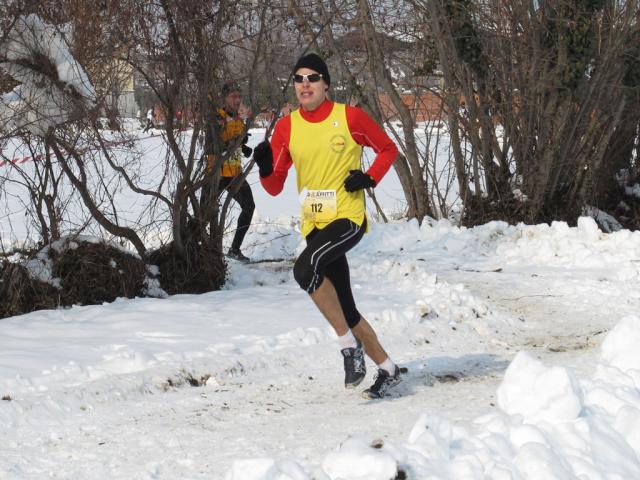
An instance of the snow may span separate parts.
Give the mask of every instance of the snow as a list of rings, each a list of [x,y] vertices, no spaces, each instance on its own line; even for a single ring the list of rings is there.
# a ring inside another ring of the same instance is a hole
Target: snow
[[[605,232],[611,232],[620,230],[623,228],[616,218],[612,216],[601,210],[591,206],[584,208],[583,214],[595,219]]]
[[[349,256],[356,300],[394,360],[410,369],[403,383],[384,401],[367,401],[342,386],[340,352],[334,333],[292,279],[291,262],[302,247],[296,218],[256,223],[247,236],[246,251],[253,259],[284,257],[284,261],[250,264],[230,263],[230,278],[224,290],[200,295],[177,295],[162,299],[120,299],[110,304],[37,312],[0,321],[0,392],[1,478],[199,478],[233,480],[382,480],[404,478],[472,479],[623,479],[640,477],[640,324],[637,287],[640,235],[623,230],[608,234],[599,231],[592,218],[583,217],[576,228],[557,221],[554,225],[511,226],[497,221],[468,230],[443,221],[376,224]],[[376,365],[370,364],[366,384],[372,381]]]
[[[25,129],[37,135],[45,135],[49,128],[67,121],[73,108],[69,99],[69,91],[75,91],[87,106],[95,104],[95,91],[85,71],[70,53],[67,38],[70,34],[62,27],[56,28],[43,22],[37,15],[28,15],[19,18],[3,46],[6,53],[6,61],[0,63],[0,68],[21,84],[12,91],[0,98],[0,119],[4,125],[16,130]],[[48,58],[57,76],[56,83],[36,69],[23,65],[39,65],[38,57]]]
[[[566,370],[558,367],[549,370],[540,362],[525,352],[521,352],[515,358],[505,373],[504,382],[498,390],[497,395],[499,407],[506,413],[510,415],[521,415],[523,419],[534,423],[545,422],[558,422],[575,420],[580,413],[582,404],[580,391]]]
[[[639,184],[635,184],[632,186],[627,186],[625,187],[625,191],[626,195],[631,196],[633,196],[637,198],[640,198],[640,186]]]

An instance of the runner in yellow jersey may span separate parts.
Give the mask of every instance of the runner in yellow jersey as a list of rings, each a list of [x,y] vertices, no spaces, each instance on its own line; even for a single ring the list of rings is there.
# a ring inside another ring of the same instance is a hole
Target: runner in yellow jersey
[[[299,285],[306,291],[336,332],[344,359],[345,387],[353,388],[360,384],[366,375],[365,353],[378,365],[378,373],[373,385],[362,393],[367,398],[382,398],[388,389],[400,383],[400,371],[382,347],[374,330],[357,310],[351,289],[349,269],[345,253],[359,242],[366,229],[366,220],[364,189],[375,187],[386,173],[397,156],[397,148],[384,131],[361,109],[332,102],[326,98],[331,81],[325,62],[315,53],[300,58],[293,69],[295,92],[301,107],[277,122],[271,141],[261,142],[254,151],[254,158],[259,167],[262,186],[273,196],[281,192],[290,166],[295,165],[302,212],[301,232],[308,244],[295,263],[294,276]],[[361,170],[362,146],[371,147],[377,154],[375,160],[366,173]]]
[[[210,135],[218,135],[223,148],[222,155],[227,154],[227,149],[233,145],[237,145],[238,138],[243,138],[241,147],[229,153],[221,168],[219,186],[219,190],[226,189],[236,177],[242,174],[241,153],[246,157],[250,157],[252,150],[246,145],[247,135],[245,124],[238,114],[241,102],[241,95],[239,87],[232,83],[226,83],[221,90],[224,100],[224,105],[216,110],[214,124],[205,130],[205,149],[207,162],[205,173],[211,175],[216,161],[216,156],[213,150],[213,141]],[[241,246],[252,219],[255,207],[253,196],[249,183],[245,179],[232,197],[241,206],[241,211],[238,217],[236,230],[228,253],[229,257],[244,262],[249,260],[241,251]],[[202,189],[201,204],[209,201],[210,191],[206,187]]]

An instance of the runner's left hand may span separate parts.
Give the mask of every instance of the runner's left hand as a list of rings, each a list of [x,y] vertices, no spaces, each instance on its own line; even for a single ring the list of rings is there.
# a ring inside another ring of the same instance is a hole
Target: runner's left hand
[[[350,170],[350,174],[345,180],[344,185],[346,192],[355,192],[359,190],[374,187],[376,184],[375,180],[369,175],[365,173],[360,170]]]

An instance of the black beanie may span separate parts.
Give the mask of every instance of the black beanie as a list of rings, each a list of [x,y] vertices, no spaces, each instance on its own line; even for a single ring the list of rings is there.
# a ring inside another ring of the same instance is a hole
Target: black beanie
[[[241,90],[239,86],[234,82],[228,82],[223,85],[221,92],[222,93],[222,97],[225,97],[231,93],[236,91],[240,92]]]
[[[330,86],[330,81],[331,81],[328,69],[326,64],[321,57],[314,53],[310,53],[310,54],[300,57],[296,63],[293,69],[294,75],[296,71],[301,68],[308,68],[313,70],[321,74],[323,79],[328,86]]]

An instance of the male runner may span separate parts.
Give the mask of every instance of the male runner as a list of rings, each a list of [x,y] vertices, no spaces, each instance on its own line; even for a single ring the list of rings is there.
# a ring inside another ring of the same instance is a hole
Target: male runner
[[[353,388],[360,384],[366,374],[365,352],[378,365],[378,373],[373,385],[362,393],[367,398],[382,398],[388,389],[400,383],[400,371],[382,347],[374,330],[358,311],[352,294],[348,265],[345,253],[358,243],[366,230],[366,219],[364,189],[375,187],[386,173],[398,154],[396,146],[383,130],[361,109],[329,101],[327,95],[331,81],[326,63],[316,53],[300,57],[293,70],[295,93],[301,107],[277,122],[270,144],[265,140],[254,149],[254,158],[259,167],[262,185],[269,194],[276,195],[281,192],[290,166],[295,165],[302,206],[302,224],[301,231],[308,244],[295,263],[294,276],[300,287],[306,291],[336,332],[344,359],[345,388]],[[377,154],[373,163],[366,173],[361,170],[362,146],[371,147]]]

